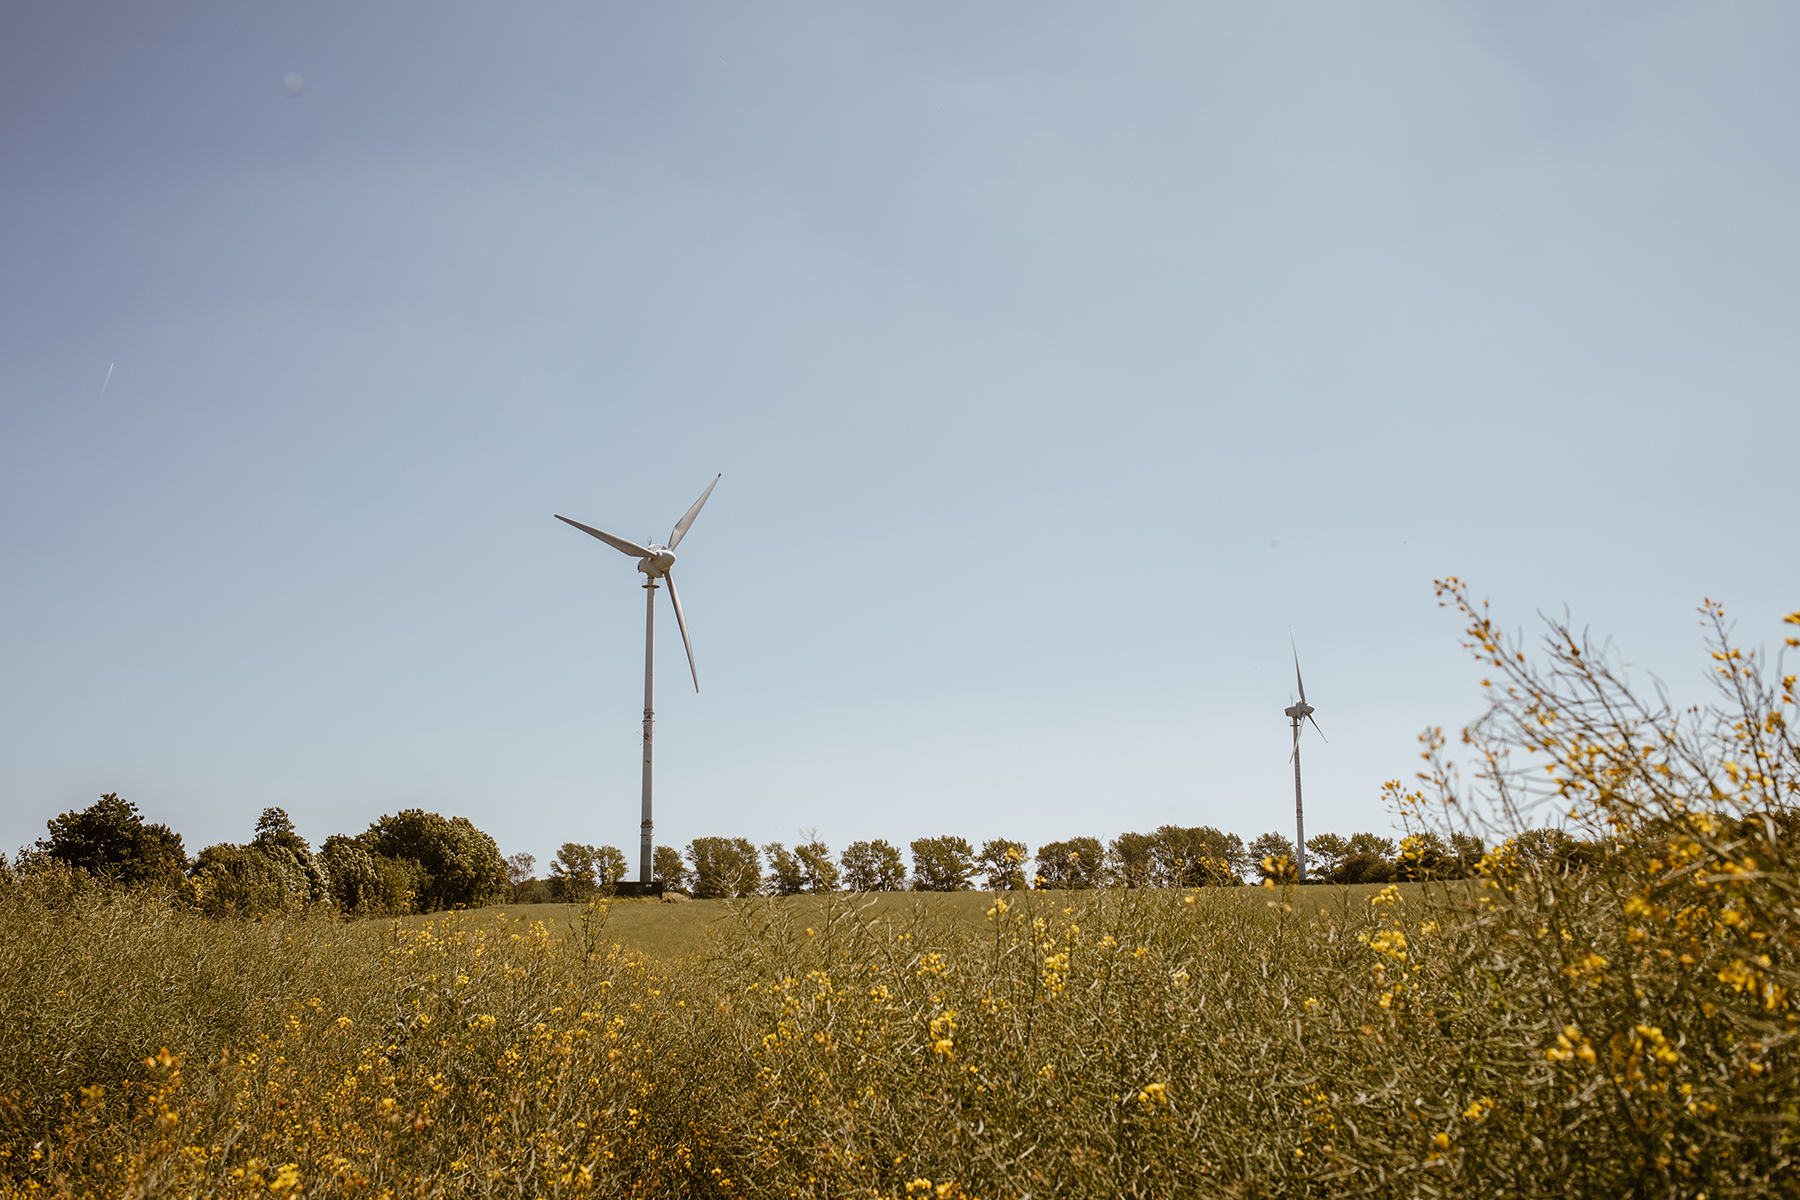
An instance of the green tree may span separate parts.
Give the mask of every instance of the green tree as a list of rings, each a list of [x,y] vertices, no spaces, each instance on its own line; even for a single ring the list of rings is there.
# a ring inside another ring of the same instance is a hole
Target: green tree
[[[596,875],[602,885],[615,885],[629,876],[629,865],[626,856],[619,848],[611,846],[602,846],[594,849],[594,865]]]
[[[1349,852],[1346,840],[1337,834],[1323,833],[1308,839],[1306,845],[1309,857],[1309,865],[1319,877],[1329,878],[1343,859]]]
[[[919,891],[948,892],[967,889],[975,868],[973,860],[974,851],[966,839],[954,836],[913,840],[910,844],[913,858],[915,886]]]
[[[1062,890],[1088,889],[1097,886],[1104,877],[1105,853],[1103,844],[1094,837],[1079,837],[1042,845],[1037,852],[1036,882],[1039,887]]]
[[[754,844],[743,838],[706,837],[693,839],[687,847],[686,856],[691,864],[696,898],[742,897],[755,894],[761,883],[761,861]]]
[[[846,849],[842,857],[844,884],[847,889],[857,892],[897,891],[904,887],[907,872],[903,856],[899,849],[881,838],[870,841],[853,841]]]
[[[599,883],[596,860],[597,848],[572,842],[563,844],[549,869],[554,894],[561,900],[574,902],[584,900],[594,893]]]
[[[178,882],[188,865],[180,836],[164,825],[145,823],[134,804],[110,792],[85,810],[68,812],[47,822],[49,836],[36,843],[39,851],[100,878],[128,886]]]
[[[1259,878],[1285,880],[1297,873],[1297,860],[1294,844],[1279,832],[1270,832],[1259,836],[1250,843],[1247,849],[1247,858]]]
[[[1243,875],[1250,863],[1241,837],[1234,834],[1227,834],[1208,826],[1190,828],[1166,825],[1154,832],[1151,850],[1153,882],[1162,887],[1191,887],[1241,884]]]
[[[809,833],[806,843],[797,845],[794,852],[803,872],[805,891],[816,894],[838,891],[841,880],[841,872],[833,860],[829,847],[816,837],[816,833]]]
[[[333,900],[337,908],[346,915],[371,915],[396,911],[390,905],[374,856],[360,840],[343,835],[332,835],[326,839],[318,852],[318,857],[331,882]]]
[[[257,823],[250,847],[271,860],[289,882],[290,889],[301,895],[303,904],[328,904],[333,902],[332,884],[327,871],[317,860],[309,845],[298,832],[283,809],[272,807],[264,810]]]
[[[689,877],[689,872],[680,852],[673,847],[659,846],[654,848],[653,859],[653,874],[655,879],[664,883],[667,888],[675,890],[685,890]]]
[[[418,911],[433,911],[456,907],[476,907],[501,900],[510,894],[506,865],[493,838],[462,817],[447,818],[418,808],[381,817],[360,837],[373,853],[395,861],[412,860],[420,869],[417,902]]]
[[[211,916],[256,918],[294,910],[305,906],[305,878],[253,846],[224,843],[204,848],[197,857],[194,872],[197,902],[201,910]]]
[[[1345,850],[1346,855],[1362,855],[1390,859],[1396,854],[1397,847],[1394,839],[1367,832],[1359,832],[1349,837]]]
[[[1153,835],[1131,832],[1122,834],[1110,843],[1107,854],[1107,872],[1109,879],[1114,885],[1129,888],[1145,888],[1153,885],[1155,839]]]
[[[1029,886],[1023,867],[1029,857],[1027,844],[1006,839],[994,839],[984,842],[975,862],[983,875],[983,886],[991,890],[1026,890]]]
[[[806,879],[804,870],[799,859],[780,842],[774,842],[762,847],[771,871],[764,884],[769,894],[779,896],[797,895],[806,891]]]

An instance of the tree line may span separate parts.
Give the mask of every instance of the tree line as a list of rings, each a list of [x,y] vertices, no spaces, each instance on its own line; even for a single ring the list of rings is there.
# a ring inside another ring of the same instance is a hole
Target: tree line
[[[381,817],[358,835],[332,835],[314,851],[280,807],[263,809],[248,842],[212,844],[189,858],[180,835],[162,824],[147,822],[132,803],[110,792],[85,810],[68,812],[48,822],[48,835],[9,863],[0,855],[0,868],[7,872],[61,870],[80,880],[125,887],[159,887],[210,915],[251,917],[315,907],[331,908],[348,915],[397,915],[509,901],[514,891],[496,841],[466,819],[412,809]]]
[[[882,838],[852,842],[838,856],[812,833],[792,847],[778,841],[758,846],[748,838],[700,837],[682,849],[655,847],[652,875],[666,887],[701,899],[846,891],[927,891],[1232,886],[1268,878],[1288,880],[1298,873],[1293,841],[1274,831],[1249,841],[1214,828],[1165,825],[1150,833],[1124,833],[1108,842],[1094,837],[1076,837],[1039,846],[1034,855],[1023,841],[996,837],[976,845],[958,835],[923,838],[909,843],[910,857]],[[1325,832],[1307,840],[1309,882],[1345,884],[1464,878],[1474,872],[1487,847],[1472,835],[1424,833],[1398,839],[1361,831],[1348,837]],[[518,853],[507,860],[517,902],[577,901],[633,876],[624,854],[615,847],[565,843],[542,879],[534,875],[535,856]],[[1513,840],[1523,854],[1564,867],[1587,865],[1598,851],[1556,830],[1533,830]]]
[[[118,886],[164,886],[208,914],[255,916],[322,905],[348,915],[395,915],[505,902],[581,901],[633,876],[624,853],[615,847],[565,843],[540,880],[530,853],[503,858],[494,839],[465,819],[412,809],[380,817],[359,835],[331,835],[314,851],[281,808],[265,808],[246,843],[209,845],[190,859],[177,832],[142,818],[135,805],[110,792],[88,808],[48,821],[49,836],[0,868],[10,872],[52,865]],[[910,857],[884,839],[853,841],[838,855],[812,832],[793,846],[724,837],[696,837],[683,849],[655,847],[652,873],[665,887],[700,899],[833,892],[1000,890],[1233,886],[1261,879],[1291,880],[1297,871],[1294,845],[1274,831],[1249,841],[1211,827],[1163,826],[1150,833],[1124,833],[1109,841],[1080,836],[1039,845],[1034,855],[1023,841],[997,837],[976,845],[956,835],[910,841]],[[1347,837],[1325,832],[1308,839],[1309,881],[1344,884],[1463,878],[1473,873],[1486,850],[1480,839],[1464,834],[1416,834],[1400,840],[1364,831]],[[1567,870],[1597,862],[1598,848],[1555,830],[1527,830],[1510,841],[1517,853]]]

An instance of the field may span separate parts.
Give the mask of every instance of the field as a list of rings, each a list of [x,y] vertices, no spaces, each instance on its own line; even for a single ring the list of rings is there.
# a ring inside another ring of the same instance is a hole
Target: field
[[[1488,792],[1463,790],[1428,733],[1422,788],[1388,787],[1400,819],[1454,829],[1475,799],[1513,825],[1466,882],[1363,888],[1268,886],[810,896],[680,904],[598,902],[344,922],[326,910],[257,920],[209,915],[174,893],[113,889],[50,861],[0,878],[0,1196],[510,1196],[905,1198],[1187,1197],[1794,1196],[1800,1172],[1800,873],[1795,678],[1764,685],[1750,656],[1716,642],[1723,703],[1679,714],[1637,705],[1588,645],[1558,629],[1546,677],[1473,612],[1470,639],[1501,686],[1493,713],[1465,736]],[[1580,862],[1537,854],[1518,817],[1533,797],[1585,830],[1592,853]]]
[[[646,901],[622,901],[607,905],[603,941],[623,951],[665,959],[701,954],[710,939],[728,935],[738,902],[714,900],[672,905]],[[963,925],[973,929],[981,926],[996,894],[974,891],[954,893],[879,893],[861,897],[859,909],[866,919]],[[501,917],[522,926],[541,921],[556,937],[579,936],[590,909],[580,904],[498,905],[470,911],[469,916],[484,922]],[[1343,887],[1308,887],[1292,892],[1296,911],[1311,915],[1330,906],[1351,910],[1383,889],[1378,885],[1352,885]],[[815,896],[798,896],[775,902],[795,922],[804,925],[821,917],[825,901]],[[1253,906],[1266,902],[1259,889],[1245,889],[1241,902]],[[1399,884],[1395,891],[1402,896],[1419,896],[1423,885]],[[424,929],[434,918],[406,917],[407,927]],[[1052,898],[1060,893],[1039,893]]]

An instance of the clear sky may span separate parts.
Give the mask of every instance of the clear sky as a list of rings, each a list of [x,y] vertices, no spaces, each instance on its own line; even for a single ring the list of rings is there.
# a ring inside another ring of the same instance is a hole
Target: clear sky
[[[1800,312],[1800,9],[1793,5],[1495,0],[1491,3],[831,3],[69,2],[0,5],[0,846],[32,841],[55,814],[116,790],[200,846],[247,839],[260,809],[280,804],[314,842],[409,805],[469,816],[509,851],[549,856],[563,840],[636,846],[643,597],[630,559],[551,519],[560,512],[631,538],[661,538],[716,472],[725,473],[677,566],[704,692],[694,695],[666,606],[659,621],[658,840],[964,836],[1042,841],[1175,824],[1292,831],[1290,629],[1328,742],[1306,743],[1309,832],[1387,827],[1378,786],[1415,768],[1416,733],[1478,714],[1476,679],[1430,581],[1459,573],[1513,626],[1567,608],[1685,698],[1705,687],[1696,603],[1720,598],[1757,644],[1800,602],[1795,329]]]

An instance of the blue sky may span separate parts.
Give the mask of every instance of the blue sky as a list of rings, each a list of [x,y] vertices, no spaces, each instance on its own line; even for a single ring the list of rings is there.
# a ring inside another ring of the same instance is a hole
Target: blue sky
[[[629,537],[661,537],[717,471],[725,477],[680,552],[703,693],[688,688],[666,607],[659,623],[658,840],[970,836],[1042,841],[1176,823],[1291,830],[1289,629],[1327,736],[1306,750],[1309,831],[1385,828],[1379,783],[1412,771],[1418,731],[1475,717],[1481,698],[1431,579],[1458,573],[1513,626],[1567,608],[1686,699],[1705,688],[1695,603],[1720,598],[1758,644],[1800,600],[1794,517],[1800,12],[1787,5],[1628,3],[888,4],[54,3],[22,0],[0,14],[0,845],[30,842],[54,814],[116,790],[199,846],[247,838],[262,807],[283,805],[313,841],[409,805],[470,816],[509,852],[636,840],[643,600],[629,560],[550,518],[558,511]]]

